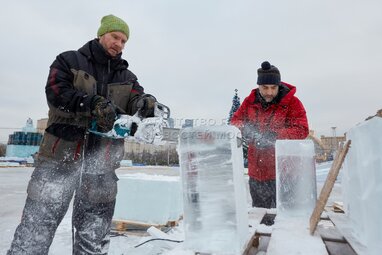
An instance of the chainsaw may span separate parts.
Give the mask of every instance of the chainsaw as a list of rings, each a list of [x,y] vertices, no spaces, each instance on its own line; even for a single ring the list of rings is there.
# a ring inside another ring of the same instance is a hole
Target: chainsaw
[[[163,128],[168,126],[168,121],[170,117],[170,111],[169,107],[156,101],[154,111],[154,117],[141,118],[139,114],[139,109],[133,116],[125,114],[119,114],[113,125],[113,129],[108,132],[104,133],[97,131],[96,121],[93,121],[91,127],[88,131],[94,134],[113,139],[131,139],[141,143],[156,144],[161,142],[163,137]]]

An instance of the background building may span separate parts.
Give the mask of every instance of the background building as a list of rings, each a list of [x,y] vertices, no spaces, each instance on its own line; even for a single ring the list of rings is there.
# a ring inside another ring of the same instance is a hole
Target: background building
[[[316,157],[316,161],[319,162],[333,160],[335,155],[342,143],[346,142],[346,136],[336,136],[334,133],[334,136],[321,136],[321,138],[320,139],[315,136],[313,130],[310,130],[309,135],[307,138],[313,140],[314,144]]]
[[[42,134],[43,134],[45,130],[47,127],[48,118],[45,118],[37,120],[37,126],[36,131]]]
[[[185,121],[183,125],[182,124],[182,128],[193,127],[194,121],[193,119],[185,119]]]
[[[36,131],[33,125],[33,120],[29,117],[25,125],[20,133],[20,131],[15,132],[9,136],[8,142],[6,150],[6,157],[13,157],[26,158],[34,155],[39,150],[39,146],[41,142],[42,138],[42,134]]]

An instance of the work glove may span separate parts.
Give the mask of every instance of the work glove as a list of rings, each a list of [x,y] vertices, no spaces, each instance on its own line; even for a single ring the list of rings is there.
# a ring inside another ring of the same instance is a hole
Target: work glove
[[[96,122],[97,130],[104,133],[109,131],[112,130],[115,120],[117,116],[116,114],[115,107],[111,102],[111,101],[101,96],[97,95],[95,95],[94,97],[93,95],[91,106],[92,114],[95,118]]]
[[[242,136],[244,140],[248,143],[255,143],[256,140],[260,139],[261,134],[260,134],[256,125],[252,123],[247,123],[243,126],[242,131]]]
[[[249,123],[247,123],[243,126],[242,131],[242,135],[244,140],[249,144],[253,144],[257,147],[255,148],[261,149],[268,148],[274,146],[277,137],[277,133],[273,131],[270,131],[260,132],[258,128],[255,124]]]
[[[138,113],[139,117],[144,118],[150,117],[154,117],[155,104],[157,101],[155,97],[149,94],[143,94],[138,100],[136,104],[136,105],[138,109]]]
[[[274,147],[276,141],[277,133],[273,131],[265,131],[261,136],[256,139],[254,143],[257,149],[264,149],[272,147]]]

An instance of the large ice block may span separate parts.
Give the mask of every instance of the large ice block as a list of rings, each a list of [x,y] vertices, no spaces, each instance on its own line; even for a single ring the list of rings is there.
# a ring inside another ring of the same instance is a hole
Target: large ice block
[[[315,158],[314,145],[312,140],[277,140],[276,143],[276,194],[277,213],[278,215],[299,216],[310,216],[315,206],[317,198],[315,163]]]
[[[185,240],[184,246],[196,252],[201,252],[219,254],[241,254],[243,247],[249,236],[248,220],[243,163],[243,158],[240,132],[236,127],[230,126],[204,126],[206,127],[187,128],[181,131],[179,139],[179,152],[183,193]]]
[[[382,244],[381,240],[382,232],[382,145],[382,138],[381,134],[382,126],[382,118],[374,117],[373,119],[364,122],[354,127],[347,132],[347,137],[351,142],[351,147],[345,159],[345,164],[342,182],[345,207],[345,211],[354,234],[360,242],[366,246],[368,250],[368,254],[379,254],[382,249]]]
[[[159,224],[163,225],[170,221],[175,221],[179,219],[183,212],[180,180],[178,176],[162,176],[142,174],[124,174],[122,175],[118,175],[119,179],[118,186],[118,191],[115,210],[113,218],[117,220],[124,220],[142,222],[152,224]]]

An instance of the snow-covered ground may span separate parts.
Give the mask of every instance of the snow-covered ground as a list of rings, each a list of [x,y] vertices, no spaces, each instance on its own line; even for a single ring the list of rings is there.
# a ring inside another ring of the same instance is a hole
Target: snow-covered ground
[[[10,245],[15,230],[20,220],[26,196],[26,187],[33,169],[29,167],[8,167],[0,169],[0,254],[5,254]],[[180,255],[195,254],[191,251],[182,250],[182,244],[169,242],[157,241],[150,241],[136,248],[135,247],[152,238],[151,236],[142,236],[128,233],[128,235],[112,237],[109,252],[110,255],[133,254],[137,254],[141,255],[150,254],[175,254]],[[64,255],[71,254],[71,207],[59,227],[57,231],[49,254],[56,255]],[[147,167],[134,167],[122,168],[117,170],[117,175],[140,173],[168,176],[174,176],[179,175],[179,168],[157,167],[145,166]],[[327,173],[331,166],[331,162],[317,165],[317,174],[318,192],[319,192],[325,180]],[[181,221],[179,226],[172,229],[167,233],[169,239],[178,240],[183,240],[184,236]],[[329,205],[334,201],[341,201],[341,187],[339,182],[335,185],[328,203]],[[248,203],[250,208],[250,200],[248,194]]]

